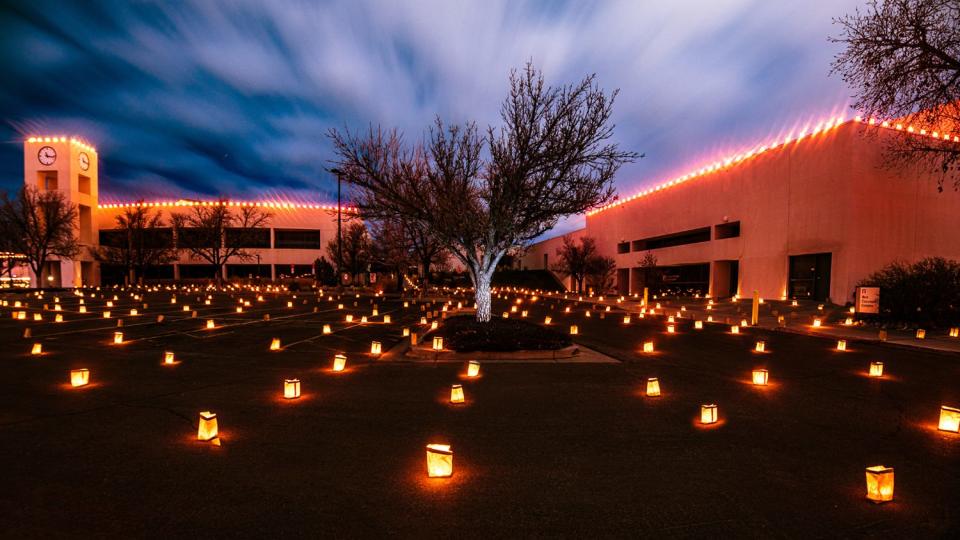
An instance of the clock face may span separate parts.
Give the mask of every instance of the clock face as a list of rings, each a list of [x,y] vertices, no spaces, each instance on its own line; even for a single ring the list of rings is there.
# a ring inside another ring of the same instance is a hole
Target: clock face
[[[82,170],[88,170],[90,164],[89,157],[86,153],[82,152],[79,155],[79,164]]]
[[[55,149],[49,146],[44,146],[39,149],[38,155],[38,159],[40,163],[46,166],[52,165],[56,160],[56,153]]]

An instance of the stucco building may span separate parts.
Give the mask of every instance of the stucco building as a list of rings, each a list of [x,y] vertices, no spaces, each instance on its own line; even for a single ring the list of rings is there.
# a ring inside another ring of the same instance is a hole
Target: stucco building
[[[887,141],[896,136],[934,137],[960,143],[955,135],[929,132],[893,123],[835,119],[797,137],[785,138],[716,162],[587,214],[585,228],[574,234],[595,237],[599,252],[617,260],[616,290],[622,295],[641,291],[645,273],[640,261],[648,253],[656,257],[657,286],[719,297],[756,292],[767,298],[808,298],[842,303],[851,300],[857,281],[896,259],[912,261],[932,255],[960,260],[960,194],[949,186],[939,193],[937,179],[915,167],[890,167],[883,156]],[[553,238],[529,247],[522,264],[529,269],[550,268],[558,243]]]
[[[90,251],[102,243],[109,244],[117,226],[116,217],[135,202],[121,203],[102,203],[99,191],[99,157],[94,147],[76,138],[39,136],[28,138],[24,143],[24,182],[41,190],[59,190],[72,203],[78,205],[77,235],[84,249],[72,260],[53,260],[48,262],[41,278],[50,286],[80,286],[123,281],[124,270],[99,264]],[[239,210],[241,206],[255,205],[272,214],[267,226],[250,235],[244,235],[247,245],[241,246],[252,256],[245,260],[231,260],[221,271],[225,277],[259,276],[269,278],[310,273],[317,258],[324,255],[327,243],[337,236],[337,207],[333,205],[278,200],[245,202],[231,200],[226,204]],[[179,249],[177,261],[152,268],[148,277],[157,279],[192,278],[212,278],[216,269],[206,262],[193,257],[187,250]],[[155,231],[158,238],[176,241],[168,220],[173,213],[189,213],[194,205],[221,204],[221,201],[167,200],[141,203],[161,212],[166,226]],[[345,228],[353,215],[353,209],[344,207],[341,213]],[[33,286],[37,285],[37,276],[30,276]]]

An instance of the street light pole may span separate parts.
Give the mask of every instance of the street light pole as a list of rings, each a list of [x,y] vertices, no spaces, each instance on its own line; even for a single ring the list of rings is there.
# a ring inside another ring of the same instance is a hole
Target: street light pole
[[[337,227],[338,225],[337,236],[338,257],[337,262],[337,275],[338,287],[342,288],[342,270],[341,266],[342,262],[342,226],[341,203],[341,178],[342,172],[338,168],[334,168],[329,171],[337,176],[337,184],[338,188],[337,193]]]

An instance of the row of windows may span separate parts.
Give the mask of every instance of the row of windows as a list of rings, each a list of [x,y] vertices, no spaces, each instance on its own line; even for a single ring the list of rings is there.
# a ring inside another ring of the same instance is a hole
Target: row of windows
[[[711,227],[703,227],[670,234],[636,240],[629,242],[621,242],[617,244],[617,253],[622,254],[631,252],[652,250],[711,241]],[[740,237],[740,221],[720,224],[713,227],[713,239],[720,239]]]
[[[129,238],[126,230],[99,230],[99,244],[110,247],[123,247],[130,243],[154,249],[174,246],[173,230],[169,228],[158,228],[142,231]],[[274,249],[321,249],[321,235],[319,230],[294,230],[274,229]],[[225,243],[229,247],[270,249],[271,245],[271,229],[262,228],[250,229],[238,229],[225,230]],[[217,238],[205,230],[186,228],[178,232],[177,245],[184,248],[209,246],[216,244]]]
[[[277,277],[286,276],[301,276],[313,273],[313,266],[308,264],[260,264],[227,264],[226,269],[228,278],[248,278],[252,277],[271,278],[273,267]],[[216,268],[208,264],[179,264],[179,274],[181,279],[212,279],[216,277]],[[121,266],[104,264],[100,266],[101,280],[105,283],[122,283],[126,275],[126,270]],[[147,268],[144,277],[148,279],[175,279],[174,265],[155,265]]]

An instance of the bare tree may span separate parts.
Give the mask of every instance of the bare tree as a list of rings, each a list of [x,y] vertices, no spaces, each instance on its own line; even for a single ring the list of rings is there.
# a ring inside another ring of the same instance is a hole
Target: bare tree
[[[334,162],[353,189],[353,198],[365,219],[401,218],[424,225],[467,268],[475,289],[478,321],[487,322],[491,317],[491,277],[500,259],[510,248],[523,245],[553,227],[561,217],[582,212],[614,199],[612,178],[621,165],[638,157],[635,153],[623,151],[608,140],[613,136],[612,107],[617,92],[607,95],[596,84],[592,74],[577,84],[555,88],[546,86],[542,75],[529,63],[524,70],[510,73],[510,91],[501,108],[502,127],[488,127],[485,137],[479,134],[475,124],[446,127],[438,117],[424,144],[408,148],[399,132],[371,128],[366,136],[332,129],[330,133],[337,157]],[[486,147],[490,158],[482,157]]]
[[[616,262],[612,257],[600,255],[596,255],[591,257],[588,263],[587,274],[587,281],[594,293],[603,294],[611,290],[614,286],[614,280],[617,267]]]
[[[590,262],[596,255],[596,244],[594,239],[590,237],[581,237],[578,243],[571,234],[563,236],[561,246],[556,249],[558,261],[551,266],[551,270],[565,277],[570,277],[575,291],[579,293],[584,291],[584,282],[589,269]]]
[[[174,246],[172,229],[165,229],[161,211],[154,213],[152,208],[141,201],[132,206],[125,208],[123,212],[115,217],[117,227],[112,231],[113,235],[96,248],[89,248],[99,262],[123,267],[127,272],[127,279],[130,284],[142,281],[148,267],[169,263],[177,259],[177,252]]]
[[[941,192],[946,181],[951,180],[955,189],[960,189],[960,178],[956,166],[960,160],[960,147],[943,135],[960,135],[960,2],[953,0],[873,0],[864,12],[858,11],[833,21],[841,27],[841,35],[830,40],[846,45],[846,49],[836,57],[832,67],[855,91],[853,107],[869,118],[894,119],[906,125],[914,124],[932,134],[936,131],[941,137],[921,137],[904,130],[892,138],[886,152],[889,164],[919,163],[932,172],[939,174],[938,185]]]
[[[382,220],[371,223],[370,259],[395,271],[397,276],[397,291],[402,293],[404,277],[409,266],[414,261],[413,248],[410,236],[404,228],[404,223],[399,220]]]
[[[637,264],[640,266],[643,283],[643,287],[649,287],[655,280],[659,278],[659,273],[657,269],[658,260],[656,256],[648,250]]]
[[[256,206],[239,206],[236,214],[226,199],[210,204],[195,204],[188,214],[173,214],[171,221],[177,236],[177,249],[185,249],[192,255],[211,264],[215,268],[217,284],[223,283],[223,269],[230,259],[236,259],[245,261],[253,259],[254,254],[246,250],[248,246],[259,243],[258,230],[268,225],[272,214]]]
[[[370,261],[370,243],[368,233],[364,224],[359,222],[352,222],[343,233],[343,261],[338,261],[339,252],[337,238],[330,241],[327,246],[327,253],[334,261],[339,269],[348,271],[352,280],[356,281],[357,276],[362,273]],[[338,275],[338,281],[342,278]]]
[[[440,239],[422,222],[405,222],[405,228],[409,237],[416,262],[420,267],[423,274],[423,289],[427,288],[429,284],[431,267],[442,266],[449,258],[449,253]]]
[[[7,193],[0,195],[0,231],[7,239],[9,250],[18,254],[22,254],[37,280],[40,288],[44,287],[43,270],[45,264],[50,257],[57,257],[61,259],[71,259],[81,251],[76,229],[78,214],[76,205],[69,203],[61,191],[39,191],[35,186],[23,185],[15,199],[10,199]]]
[[[13,234],[5,230],[7,223],[4,221],[0,223],[0,278],[5,276],[8,280],[7,283],[12,285],[13,271],[17,266],[25,261],[24,255],[14,252],[15,246]]]

